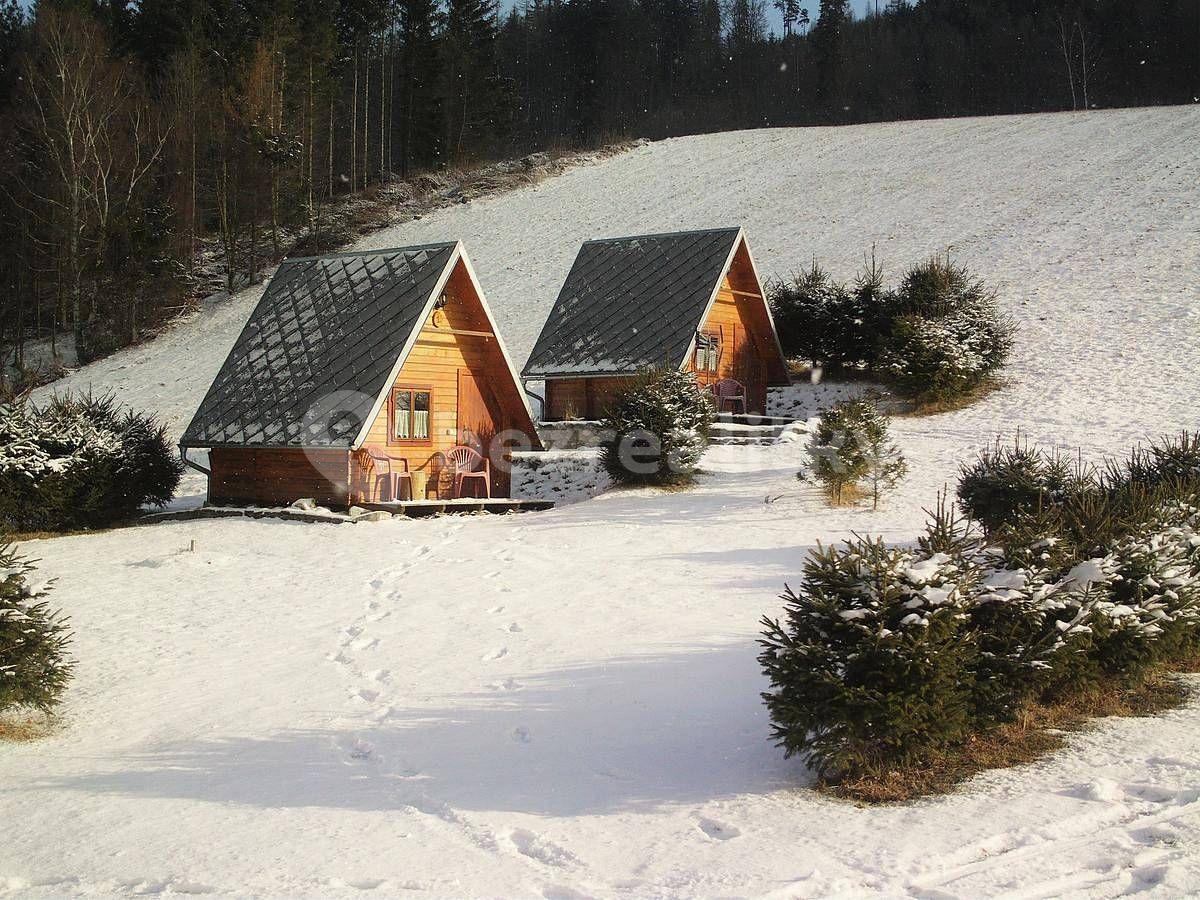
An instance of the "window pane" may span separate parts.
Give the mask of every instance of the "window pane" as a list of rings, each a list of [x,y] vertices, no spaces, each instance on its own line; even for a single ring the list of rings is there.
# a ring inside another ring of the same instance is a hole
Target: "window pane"
[[[430,435],[430,392],[416,392],[414,396],[413,435],[415,439],[428,439]]]
[[[409,391],[397,391],[394,396],[394,428],[393,435],[395,439],[405,440],[410,438],[410,414],[412,395]]]
[[[719,337],[706,333],[698,333],[697,338],[695,361],[695,368],[701,372],[716,372],[718,368],[720,352],[720,344]]]

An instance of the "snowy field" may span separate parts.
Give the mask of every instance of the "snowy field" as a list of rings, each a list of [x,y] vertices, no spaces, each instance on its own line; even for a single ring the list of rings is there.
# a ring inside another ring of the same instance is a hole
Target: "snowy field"
[[[373,237],[367,247],[464,238],[517,362],[523,361],[581,240],[592,237],[742,223],[764,275],[782,275],[816,257],[848,278],[873,242],[889,273],[951,245],[959,259],[1000,286],[1020,332],[1007,386],[965,412],[896,422],[897,437],[913,468],[908,483],[879,510],[829,510],[794,480],[800,446],[712,449],[701,486],[688,493],[620,492],[545,513],[340,525],[224,520],[176,523],[28,544],[77,628],[78,671],[58,734],[31,744],[0,744],[0,893],[71,895],[174,893],[293,896],[773,897],[1181,896],[1200,893],[1200,701],[1157,718],[1112,720],[1071,738],[1069,750],[1027,768],[983,774],[952,796],[902,807],[864,809],[810,792],[807,773],[768,744],[754,638],[785,580],[795,580],[807,548],[860,530],[911,541],[939,487],[954,481],[957,465],[1001,431],[1101,455],[1163,431],[1200,427],[1200,107],[732,133],[659,142],[506,196],[461,206]],[[187,422],[258,295],[254,290],[212,307],[157,341],[97,363],[70,378],[160,413],[177,434]]]

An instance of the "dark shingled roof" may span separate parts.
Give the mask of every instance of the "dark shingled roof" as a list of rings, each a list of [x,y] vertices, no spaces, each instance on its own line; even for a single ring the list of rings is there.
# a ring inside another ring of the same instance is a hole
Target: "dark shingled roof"
[[[647,366],[682,363],[741,231],[737,228],[720,229],[589,241],[582,246],[522,373],[527,377],[628,373]]]
[[[452,257],[456,243],[285,260],[263,294],[181,440],[181,446],[351,447],[414,328],[419,326],[425,306]],[[330,427],[328,418],[335,412],[341,425]]]

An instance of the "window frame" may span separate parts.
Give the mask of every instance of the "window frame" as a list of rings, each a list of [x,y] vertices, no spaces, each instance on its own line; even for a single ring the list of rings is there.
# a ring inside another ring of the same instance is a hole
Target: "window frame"
[[[434,390],[431,386],[423,385],[395,384],[390,390],[388,401],[387,442],[388,446],[430,446],[433,441]],[[408,410],[410,435],[415,432],[415,396],[419,393],[427,393],[429,397],[429,421],[426,438],[395,438],[396,397],[401,392],[411,394],[410,406]]]
[[[695,349],[693,357],[693,366],[698,374],[715,375],[719,374],[723,347],[722,333],[718,330],[708,329],[697,330]],[[705,362],[703,368],[695,363],[698,356],[699,358],[702,348]],[[709,362],[715,349],[716,356],[711,369]]]

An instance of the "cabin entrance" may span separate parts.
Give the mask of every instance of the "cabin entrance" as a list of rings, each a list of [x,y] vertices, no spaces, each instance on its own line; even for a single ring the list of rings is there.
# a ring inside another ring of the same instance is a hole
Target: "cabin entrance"
[[[457,443],[471,447],[490,459],[493,496],[507,496],[509,492],[509,480],[504,461],[504,449],[494,445],[494,437],[506,428],[499,404],[486,380],[475,376],[469,369],[459,369],[458,376]]]

